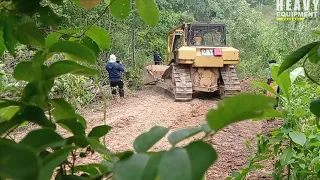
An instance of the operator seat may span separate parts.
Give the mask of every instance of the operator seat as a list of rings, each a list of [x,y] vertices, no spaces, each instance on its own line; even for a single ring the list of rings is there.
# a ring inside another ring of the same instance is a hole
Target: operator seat
[[[194,38],[195,45],[201,45],[202,39],[202,37],[197,36],[195,37]]]

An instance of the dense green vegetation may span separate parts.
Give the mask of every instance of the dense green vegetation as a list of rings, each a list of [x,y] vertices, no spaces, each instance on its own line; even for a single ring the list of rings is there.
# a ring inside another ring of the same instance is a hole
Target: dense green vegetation
[[[0,53],[2,57],[1,73],[0,128],[0,179],[49,179],[57,169],[56,179],[101,179],[105,177],[112,177],[117,180],[125,179],[166,179],[201,179],[206,171],[216,160],[218,155],[213,147],[205,141],[208,136],[218,132],[230,124],[249,119],[258,120],[273,117],[282,117],[284,121],[282,127],[272,132],[272,138],[259,135],[257,152],[252,155],[248,166],[238,173],[233,173],[232,179],[241,179],[251,171],[264,167],[258,162],[270,158],[276,159],[275,168],[272,175],[274,179],[316,179],[320,177],[320,127],[319,122],[320,112],[320,89],[316,81],[319,76],[319,50],[318,31],[311,32],[314,28],[319,29],[317,20],[298,22],[276,22],[273,17],[273,3],[269,1],[247,1],[243,0],[205,1],[167,1],[135,0],[133,4],[129,0],[94,1],[75,0],[71,1],[53,0],[14,0],[0,2],[1,23],[0,28]],[[260,95],[248,94],[238,95],[221,101],[217,109],[208,111],[206,123],[199,127],[184,129],[171,133],[168,138],[173,148],[166,151],[156,152],[147,152],[151,147],[168,133],[169,128],[156,126],[138,137],[133,144],[135,152],[112,153],[108,149],[103,138],[112,127],[105,125],[95,127],[86,135],[86,120],[77,113],[74,109],[90,102],[98,95],[105,97],[102,85],[108,84],[104,68],[104,64],[110,54],[116,54],[129,70],[125,75],[127,87],[135,89],[140,87],[142,69],[145,64],[152,61],[151,53],[155,49],[159,49],[163,57],[166,57],[166,32],[180,23],[193,20],[222,22],[228,25],[228,45],[240,49],[242,62],[237,68],[242,78],[251,77],[258,81],[265,81],[268,60],[273,59],[283,61],[281,65],[272,67],[273,77],[282,90],[280,95],[273,91],[265,83],[255,82],[256,86],[271,91],[281,99],[282,112],[273,109],[275,99]],[[29,132],[23,140],[16,142],[11,139],[9,134],[25,122],[31,122],[37,124],[43,128]],[[75,167],[72,159],[85,157],[94,152],[101,154],[105,161]],[[206,136],[183,147],[176,147],[177,142],[204,131]],[[309,63],[307,78],[301,75],[301,68],[293,69],[304,64],[300,61],[306,54],[310,55],[305,62]],[[57,125],[72,133],[72,137],[64,138],[56,132]],[[82,172],[81,178],[76,172]]]
[[[143,66],[147,63],[152,63],[152,51],[158,49],[165,60],[167,59],[167,32],[180,23],[197,20],[198,21],[209,21],[222,22],[228,24],[228,30],[227,41],[228,45],[239,49],[242,63],[237,68],[240,79],[254,77],[260,80],[265,80],[266,74],[265,70],[268,66],[268,60],[273,59],[280,61],[286,55],[293,50],[310,42],[312,42],[317,38],[311,34],[311,31],[319,26],[317,21],[311,20],[297,23],[293,22],[277,22],[274,17],[275,13],[275,6],[273,2],[267,1],[253,1],[237,0],[219,1],[210,0],[195,2],[182,0],[176,1],[168,1],[156,0],[159,10],[159,20],[155,27],[151,27],[144,23],[134,8],[128,15],[128,17],[124,19],[113,17],[109,11],[103,13],[107,5],[102,3],[89,10],[79,7],[71,1],[67,1],[61,5],[50,4],[54,11],[60,16],[60,20],[54,20],[50,26],[41,22],[41,18],[36,19],[36,24],[42,28],[46,34],[52,33],[51,29],[82,29],[91,24],[95,24],[108,30],[111,40],[110,49],[99,54],[98,59],[97,67],[100,71],[99,81],[104,85],[108,84],[106,72],[103,65],[111,53],[116,54],[122,61],[129,71],[125,73],[126,86],[130,89],[134,90],[141,88]],[[64,76],[60,78],[62,82],[57,85],[56,92],[71,101],[74,106],[80,107],[95,99],[92,97],[97,97],[96,91],[92,92],[81,92],[81,90],[75,90],[75,88],[96,86],[92,83],[82,83],[88,81],[82,76],[76,78],[81,78],[77,86],[72,88],[65,84],[66,81],[70,82],[74,81],[72,76]],[[4,68],[8,71],[12,70],[13,65],[17,63],[20,59],[30,59],[32,54],[26,46],[20,46],[17,52],[17,58],[13,58],[6,52],[4,56],[6,60]],[[16,82],[10,77],[8,81],[3,82],[7,86],[9,83],[11,88]],[[51,27],[59,24],[59,26]]]

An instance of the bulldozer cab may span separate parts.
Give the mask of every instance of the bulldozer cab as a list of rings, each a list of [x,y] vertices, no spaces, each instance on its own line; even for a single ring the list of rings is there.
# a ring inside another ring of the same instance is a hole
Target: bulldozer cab
[[[189,46],[203,46],[218,47],[222,47],[226,46],[226,28],[224,24],[220,24],[208,23],[210,24],[202,23],[196,23],[192,24],[188,24],[186,27],[186,31],[188,32],[186,38],[188,47]]]

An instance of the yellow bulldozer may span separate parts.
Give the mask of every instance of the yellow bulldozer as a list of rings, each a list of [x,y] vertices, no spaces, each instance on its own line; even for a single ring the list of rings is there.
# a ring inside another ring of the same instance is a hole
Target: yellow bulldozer
[[[168,34],[168,65],[149,65],[145,67],[144,84],[156,84],[172,93],[176,101],[187,101],[192,100],[192,96],[194,92],[219,92],[219,94],[222,98],[231,96],[241,92],[240,82],[235,69],[234,65],[239,63],[239,50],[232,47],[226,47],[226,24],[210,23],[184,23],[171,30]]]

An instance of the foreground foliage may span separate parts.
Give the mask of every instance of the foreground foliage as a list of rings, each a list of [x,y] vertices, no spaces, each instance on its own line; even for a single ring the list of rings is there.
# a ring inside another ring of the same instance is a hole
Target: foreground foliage
[[[172,146],[171,150],[158,152],[147,152],[151,147],[168,133],[169,129],[164,127],[155,127],[138,137],[133,144],[135,152],[112,153],[101,143],[100,138],[106,135],[111,128],[107,125],[101,125],[94,128],[86,135],[86,122],[84,118],[77,114],[71,105],[62,98],[50,98],[50,93],[56,78],[66,74],[83,75],[96,78],[99,72],[94,68],[99,51],[110,49],[110,38],[107,30],[93,24],[84,30],[61,30],[50,33],[46,38],[43,33],[27,15],[32,16],[36,13],[40,13],[40,19],[43,23],[54,22],[56,15],[49,16],[45,13],[51,13],[49,6],[41,7],[36,1],[30,9],[24,9],[25,1],[21,1],[22,4],[13,4],[13,12],[19,11],[20,15],[7,13],[1,17],[3,37],[2,45],[14,56],[16,55],[14,47],[18,43],[37,47],[39,49],[30,61],[22,61],[15,67],[13,75],[16,80],[27,82],[23,90],[23,94],[19,100],[2,99],[0,105],[1,110],[0,139],[2,150],[0,155],[1,161],[0,177],[15,179],[50,179],[57,168],[56,179],[76,178],[81,179],[98,179],[111,176],[117,179],[201,179],[206,171],[216,160],[218,156],[215,150],[202,139],[193,142],[183,147],[176,147],[177,143],[193,135],[204,132],[208,135],[215,129],[215,133],[231,123],[256,117],[262,117],[265,112],[271,110],[275,99],[257,95],[239,95],[220,103],[219,108],[208,113],[207,119],[209,123],[199,127],[184,129],[170,134],[168,139]],[[139,14],[149,25],[154,26],[158,18],[158,12],[153,1],[136,1]],[[24,139],[18,142],[8,139],[10,133],[25,121],[37,124],[43,128],[29,132]],[[78,166],[74,163],[76,159],[85,157],[94,152],[101,154],[105,158],[103,162]],[[108,5],[114,17],[123,18],[128,15],[128,2],[123,2],[125,6],[112,2]],[[253,104],[248,103],[248,108],[238,111],[238,116],[230,116],[229,110],[236,108],[236,104],[246,98],[261,99]],[[55,55],[63,53],[66,60],[61,60],[48,64],[49,59]],[[57,133],[58,126],[69,131],[72,135],[66,138]],[[75,1],[86,8],[94,7],[99,2]],[[152,16],[146,15],[146,10],[153,12]],[[81,177],[74,174],[81,172]],[[52,3],[61,3],[59,0]]]
[[[232,177],[228,177],[228,179],[241,179],[245,177],[251,172],[264,167],[261,163],[261,161],[273,159],[274,163],[274,171],[270,176],[274,179],[310,179],[314,180],[320,178],[320,124],[319,120],[320,106],[320,89],[319,82],[316,81],[308,74],[305,66],[294,69],[290,74],[286,70],[305,57],[304,61],[310,61],[316,67],[320,60],[320,42],[315,42],[306,45],[300,48],[286,57],[281,65],[274,65],[271,67],[272,77],[275,81],[274,84],[278,85],[283,93],[279,94],[273,90],[271,86],[260,82],[253,82],[253,84],[272,93],[282,101],[282,113],[283,123],[281,127],[272,131],[270,136],[262,135],[258,135],[257,142],[258,146],[256,151],[249,155],[249,164],[239,172],[234,172]],[[249,150],[251,148],[249,140],[246,145]]]
[[[76,112],[69,102],[64,99],[50,96],[55,80],[60,77],[67,74],[87,76],[94,80],[98,79],[99,71],[94,68],[99,52],[110,48],[110,37],[108,31],[98,25],[90,25],[83,29],[62,29],[52,32],[47,37],[34,21],[32,17],[37,17],[37,20],[48,26],[55,26],[60,19],[51,9],[50,4],[62,4],[61,0],[44,1],[49,5],[40,5],[40,0],[30,1],[21,0],[1,2],[1,31],[3,35],[0,41],[1,51],[8,50],[12,56],[16,56],[15,46],[19,43],[37,48],[36,53],[30,61],[22,61],[14,67],[13,77],[19,82],[26,82],[21,96],[18,100],[9,98],[1,99],[0,104],[1,117],[0,122],[0,150],[0,179],[49,179],[53,176],[57,179],[101,179],[105,177],[112,177],[118,180],[154,179],[163,180],[179,179],[188,180],[202,179],[207,169],[214,164],[219,156],[213,147],[205,141],[209,135],[213,135],[232,123],[250,119],[259,120],[269,117],[284,117],[281,113],[273,109],[275,99],[261,95],[244,94],[231,97],[220,102],[217,109],[213,109],[208,112],[206,118],[206,123],[198,127],[183,129],[170,133],[168,139],[172,147],[168,150],[157,152],[149,151],[153,146],[168,134],[169,128],[156,126],[136,138],[133,144],[134,152],[127,151],[119,153],[109,151],[106,144],[102,139],[112,128],[105,123],[88,130],[86,120]],[[74,0],[76,4],[89,9],[93,8],[99,3],[108,3],[108,7],[113,16],[119,18],[127,18],[130,8],[130,1],[113,1],[109,2]],[[154,26],[158,21],[158,10],[154,1],[142,0],[135,0],[138,13],[147,24]],[[42,127],[29,133],[18,143],[10,139],[10,133],[25,122],[32,122]],[[75,164],[76,159],[89,157],[94,153],[99,153],[105,160],[94,164],[79,165]],[[200,133],[204,133],[203,138],[191,142],[185,146],[177,146],[181,141]],[[319,103],[316,99],[311,105],[311,112],[319,117]],[[295,142],[301,143],[299,133],[292,129],[291,134]],[[62,128],[70,132],[70,137],[63,137],[58,132],[58,128]],[[60,53],[65,59],[53,62],[49,60]],[[285,91],[285,98],[289,99],[289,92]],[[282,161],[287,165],[288,161]],[[281,88],[286,89],[284,84]]]

